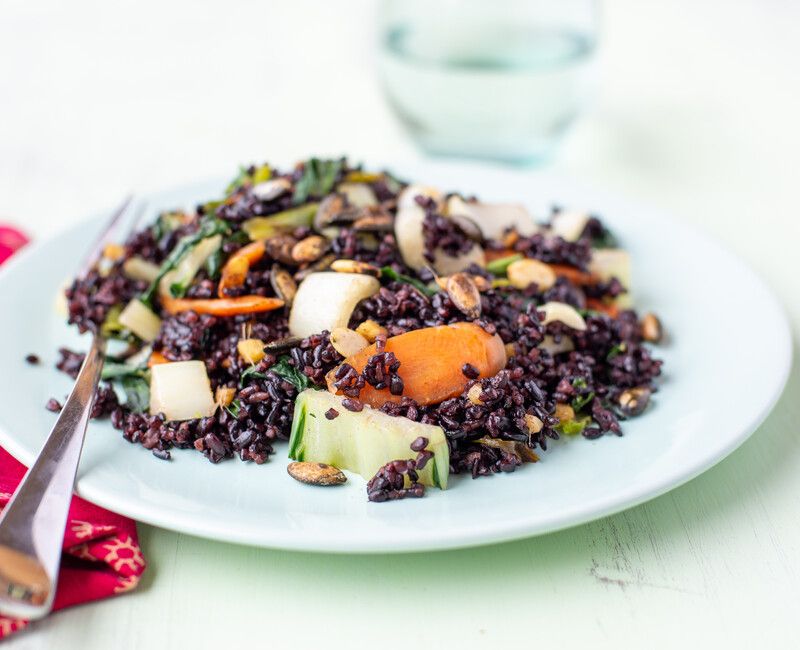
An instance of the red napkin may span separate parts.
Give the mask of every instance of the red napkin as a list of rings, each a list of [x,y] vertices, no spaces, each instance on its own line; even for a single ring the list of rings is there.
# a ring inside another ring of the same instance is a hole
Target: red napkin
[[[135,521],[105,510],[75,496],[70,506],[63,545],[63,558],[53,608],[55,610],[123,593],[136,587],[145,569],[145,562],[139,545]],[[0,510],[5,507],[26,472],[26,468],[0,447]],[[27,241],[24,235],[0,224],[0,264],[10,247],[11,253]],[[27,626],[28,621],[0,616],[0,639]]]

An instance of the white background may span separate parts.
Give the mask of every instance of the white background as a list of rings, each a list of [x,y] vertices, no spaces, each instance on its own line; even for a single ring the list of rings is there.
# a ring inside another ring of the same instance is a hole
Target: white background
[[[800,444],[798,437],[800,373],[796,362],[789,386],[776,411],[749,442],[713,470],[666,496],[615,517],[550,536],[475,550],[390,557],[339,557],[258,550],[213,543],[142,526],[140,532],[150,568],[139,591],[117,599],[56,614],[8,644],[20,648],[135,648],[239,646],[358,648],[377,645],[595,647],[796,647],[800,562]],[[419,155],[387,112],[374,73],[373,1],[73,2],[6,0],[0,6],[0,219],[14,221],[41,238],[88,214],[110,207],[131,187],[140,191],[233,172],[239,162],[346,152],[357,158],[397,160]],[[790,314],[797,342],[800,308],[798,271],[800,152],[800,4],[786,0],[606,2],[604,15],[600,97],[564,145],[552,169],[664,208],[717,237],[751,263],[776,290]],[[732,317],[752,320],[753,337],[741,345],[758,345],[758,317],[743,302],[740,314],[719,314],[720,328]],[[743,368],[739,381],[759,382]]]

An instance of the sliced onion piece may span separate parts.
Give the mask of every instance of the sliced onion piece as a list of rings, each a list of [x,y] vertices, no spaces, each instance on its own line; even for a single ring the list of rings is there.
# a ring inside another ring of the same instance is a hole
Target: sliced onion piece
[[[447,214],[451,216],[459,215],[467,217],[479,226],[485,238],[492,239],[501,239],[505,231],[509,228],[513,228],[523,235],[530,235],[536,233],[540,229],[524,206],[520,204],[490,203],[477,203],[467,202],[457,195],[453,195],[448,199],[446,207]]]
[[[542,322],[544,326],[552,322],[558,321],[578,331],[585,331],[587,326],[585,321],[575,308],[568,304],[560,302],[549,302],[537,307],[537,311],[544,312],[545,316]]]
[[[293,336],[306,337],[326,330],[331,331],[339,327],[347,327],[351,315],[358,302],[376,293],[381,286],[376,278],[359,274],[328,272],[310,273],[300,284],[293,302],[289,318],[289,330]]]
[[[560,236],[565,240],[570,242],[574,242],[578,240],[583,232],[589,220],[589,214],[581,211],[567,211],[556,212],[551,219],[551,231],[553,235]]]
[[[138,256],[135,256],[128,259],[123,263],[122,268],[123,273],[130,279],[150,283],[154,281],[158,276],[159,272],[159,266]]]
[[[162,321],[157,315],[138,299],[132,299],[122,311],[118,317],[119,323],[144,341],[151,342],[157,337],[160,330]]]
[[[150,395],[150,414],[155,415],[162,412],[167,420],[184,420],[208,417],[214,413],[216,407],[205,365],[201,360],[156,364],[151,368]]]
[[[436,189],[419,186],[409,186],[399,197],[399,207],[395,220],[395,236],[401,253],[405,262],[412,268],[419,271],[430,264],[439,275],[450,275],[463,270],[473,263],[485,267],[485,255],[482,247],[476,244],[466,253],[456,257],[452,257],[438,250],[434,253],[434,261],[432,265],[424,258],[424,246],[423,223],[425,216],[425,210],[414,201],[417,196],[427,196],[438,201],[442,198]]]
[[[553,336],[549,335],[545,335],[539,347],[553,355],[574,350],[574,343],[571,337],[566,336],[562,336],[559,342],[556,342]]]
[[[202,240],[183,257],[175,269],[166,274],[162,279],[159,286],[159,292],[163,295],[172,296],[171,287],[178,285],[182,287],[187,287],[210,256],[214,254],[220,247],[222,243],[222,235],[215,235]]]
[[[630,294],[632,274],[632,267],[630,254],[626,250],[620,249],[594,249],[592,253],[592,257],[588,267],[590,272],[600,277],[604,282],[616,277],[628,291],[617,298],[615,303],[624,309],[632,305],[632,299]]]

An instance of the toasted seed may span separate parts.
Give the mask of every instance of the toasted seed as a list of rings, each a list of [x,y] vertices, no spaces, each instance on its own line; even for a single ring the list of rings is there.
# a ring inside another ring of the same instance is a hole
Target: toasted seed
[[[551,288],[555,283],[557,278],[556,274],[550,266],[538,260],[526,258],[511,263],[507,269],[507,276],[512,286],[519,289],[525,289],[530,285],[535,283],[539,291],[545,291]]]
[[[356,331],[347,328],[339,327],[332,330],[330,336],[330,343],[338,353],[347,358],[356,354],[368,346],[369,342],[364,336]]]
[[[646,313],[642,319],[640,325],[642,338],[646,341],[653,343],[659,343],[663,338],[663,329],[660,321],[656,315],[652,313]]]
[[[538,433],[543,428],[544,424],[541,419],[534,415],[526,413],[524,417],[525,423],[528,430],[532,434]]]
[[[333,466],[324,463],[312,462],[292,462],[287,466],[287,470],[290,476],[299,481],[310,485],[327,486],[339,485],[345,483],[347,479],[341,470]]]
[[[219,386],[216,390],[215,397],[215,403],[221,408],[223,408],[230,405],[236,393],[236,387]]]
[[[285,178],[278,178],[263,182],[258,183],[252,187],[252,194],[257,198],[263,201],[268,201],[277,198],[290,190],[292,186],[291,182]]]
[[[505,347],[506,356],[509,358],[513,357],[516,353],[516,347],[515,343],[507,343],[509,344],[505,344],[504,349]]]
[[[265,240],[265,249],[268,255],[275,260],[281,263],[295,265],[296,263],[292,256],[293,247],[297,244],[297,240],[289,235],[278,235]]]
[[[302,264],[316,261],[326,252],[329,242],[325,237],[318,235],[312,235],[296,243],[292,249],[291,255],[295,262]]]
[[[337,259],[332,262],[330,266],[331,270],[342,273],[351,273],[369,275],[378,278],[381,274],[381,269],[365,262],[347,259]]]
[[[337,257],[332,253],[324,256],[315,262],[304,266],[295,273],[294,277],[297,282],[301,282],[306,277],[312,273],[328,269]]]
[[[554,415],[558,418],[560,422],[570,421],[575,419],[575,411],[570,405],[562,403],[557,403],[555,407]]]
[[[250,338],[246,339],[240,339],[237,343],[237,351],[244,361],[251,364],[255,364],[263,359],[265,352],[265,345],[262,340],[254,338]]]
[[[274,264],[271,270],[270,279],[271,284],[277,296],[283,300],[286,306],[291,306],[297,290],[297,284],[292,276],[289,272],[278,265]]]
[[[374,343],[378,336],[383,335],[388,335],[388,330],[373,320],[368,319],[357,326],[355,331],[365,337],[369,343]]]
[[[290,336],[272,341],[265,344],[264,347],[265,352],[270,353],[276,353],[283,352],[300,344],[303,338]]]
[[[345,197],[340,194],[331,194],[320,203],[313,221],[314,228],[317,232],[321,232],[332,225],[349,223],[356,219],[360,214],[359,209],[354,206],[348,206]]]
[[[479,406],[483,405],[484,403],[480,398],[480,396],[483,391],[482,387],[480,383],[476,383],[469,389],[467,393],[467,397],[472,404]]]
[[[447,281],[446,288],[448,295],[457,309],[463,313],[467,318],[474,319],[479,317],[481,313],[481,302],[480,293],[475,283],[469,275],[464,273],[459,272],[449,277]]]
[[[491,282],[482,276],[470,274],[469,276],[475,284],[480,293],[486,291],[492,288],[492,282]],[[447,283],[450,276],[437,276],[435,279],[436,284],[443,290],[447,290]]]
[[[384,212],[380,207],[362,209],[358,218],[353,222],[352,226],[355,230],[365,232],[385,232],[393,230],[394,225],[394,221],[391,215]]]
[[[641,414],[647,406],[650,400],[651,392],[649,388],[643,386],[624,390],[620,395],[618,399],[621,411],[627,416],[635,416]]]

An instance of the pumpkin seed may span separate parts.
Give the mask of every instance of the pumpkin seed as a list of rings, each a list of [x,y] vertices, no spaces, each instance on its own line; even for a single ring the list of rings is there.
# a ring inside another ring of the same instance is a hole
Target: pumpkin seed
[[[620,410],[627,416],[635,416],[641,414],[647,406],[650,400],[651,392],[649,388],[643,386],[624,390],[620,395],[618,399],[620,406]]]
[[[469,275],[464,273],[459,272],[449,277],[447,281],[446,288],[448,295],[457,309],[463,313],[467,318],[474,319],[479,318],[481,311],[481,302],[480,293],[475,283]]]
[[[320,203],[314,218],[313,223],[314,229],[318,232],[322,232],[330,226],[349,223],[356,219],[361,213],[357,207],[347,205],[345,197],[340,194],[331,194]]]
[[[277,264],[274,264],[271,269],[270,280],[272,286],[277,296],[283,300],[286,306],[291,306],[293,300],[297,291],[297,284],[291,274]]]
[[[295,238],[289,235],[278,235],[265,240],[265,250],[270,257],[279,262],[292,265],[296,264],[292,256],[292,251],[297,242]]]
[[[304,462],[292,462],[287,466],[287,470],[290,476],[299,481],[306,484],[322,486],[330,486],[343,484],[347,480],[342,471],[335,467],[324,463],[302,461]]]
[[[317,261],[327,250],[329,243],[326,238],[319,235],[312,235],[296,243],[292,249],[291,256],[295,262],[302,264]]]
[[[290,190],[292,186],[291,182],[285,178],[278,178],[259,183],[253,186],[251,192],[257,198],[263,201],[269,201],[279,197]]]
[[[331,270],[341,273],[349,273],[369,275],[378,278],[381,274],[381,269],[368,263],[355,260],[343,259],[337,259],[332,262],[330,266]]]
[[[524,289],[535,283],[540,292],[550,289],[555,283],[557,278],[556,274],[550,266],[538,260],[526,258],[511,263],[507,269],[507,276],[512,286],[519,289]]]
[[[339,354],[346,358],[350,357],[360,352],[370,344],[368,340],[361,334],[348,328],[339,327],[333,329],[330,334],[330,343]]]
[[[306,277],[312,273],[328,269],[337,257],[332,253],[322,257],[317,261],[302,268],[295,273],[294,277],[297,282],[301,282]]]
[[[652,313],[647,313],[642,319],[640,325],[642,338],[646,341],[653,343],[659,343],[663,338],[663,329],[660,320]]]
[[[291,336],[269,342],[264,345],[264,351],[271,354],[284,352],[298,345],[302,342],[302,338]]]
[[[353,222],[352,227],[356,230],[362,232],[385,232],[392,231],[394,227],[394,220],[391,215],[385,212],[380,207],[368,208],[362,210],[359,217]]]
[[[482,276],[478,275],[469,274],[469,276],[481,293],[492,288],[492,282],[491,282]],[[437,276],[435,280],[436,284],[443,290],[447,290],[447,283],[449,279],[449,276]]]

